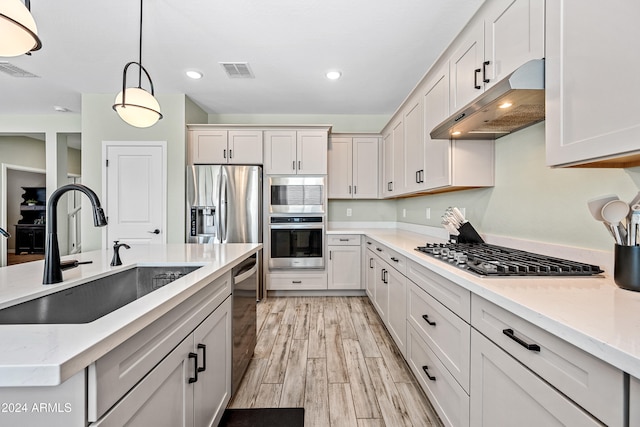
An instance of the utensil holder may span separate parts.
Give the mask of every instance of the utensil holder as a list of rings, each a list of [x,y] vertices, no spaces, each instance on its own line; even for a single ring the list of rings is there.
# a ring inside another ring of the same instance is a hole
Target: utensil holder
[[[620,288],[635,291],[640,291],[640,246],[624,246],[615,244],[614,261],[614,281]]]

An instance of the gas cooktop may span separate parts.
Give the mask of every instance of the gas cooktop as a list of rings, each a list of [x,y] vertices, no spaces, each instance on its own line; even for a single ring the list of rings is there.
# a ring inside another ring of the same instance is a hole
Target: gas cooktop
[[[605,272],[597,266],[504,247],[483,243],[446,243],[436,244],[428,243],[424,246],[417,247],[416,250],[481,276],[593,276]]]

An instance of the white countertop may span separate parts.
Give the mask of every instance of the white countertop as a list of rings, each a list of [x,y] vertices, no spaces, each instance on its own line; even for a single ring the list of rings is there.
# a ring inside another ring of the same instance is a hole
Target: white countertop
[[[403,230],[387,229],[331,229],[329,234],[363,234],[400,253],[461,286],[559,337],[581,349],[640,379],[640,293],[621,289],[614,282],[612,277],[579,277],[575,278],[557,277],[544,278],[536,277],[513,277],[489,278],[479,277],[451,265],[432,258],[414,250],[418,246],[422,246],[427,242],[438,242],[443,240]]]
[[[104,276],[136,266],[189,265],[202,265],[199,269],[92,322],[84,324],[48,325],[41,324],[27,325],[0,325],[0,386],[31,386],[60,384],[163,315],[247,257],[262,248],[262,244],[197,245],[193,244],[168,244],[139,246],[120,250],[123,266],[110,267],[112,250],[93,251],[62,258],[94,262],[63,272],[64,282],[53,285],[41,285],[45,262],[39,261],[0,268],[0,308],[8,306],[77,285]]]

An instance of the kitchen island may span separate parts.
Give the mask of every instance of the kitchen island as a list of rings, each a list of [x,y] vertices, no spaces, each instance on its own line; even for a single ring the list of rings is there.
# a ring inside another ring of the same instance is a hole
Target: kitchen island
[[[64,272],[64,282],[53,285],[42,285],[43,261],[38,261],[0,269],[0,308],[8,307],[136,267],[163,266],[195,266],[199,268],[108,314],[89,323],[77,324],[0,324],[0,394],[3,407],[0,411],[0,424],[19,422],[35,425],[45,419],[48,425],[72,425],[83,420],[96,421],[108,408],[101,408],[102,402],[110,400],[100,395],[100,387],[91,383],[102,379],[98,361],[105,360],[130,343],[141,343],[130,350],[129,360],[118,361],[132,371],[142,368],[137,361],[149,356],[153,359],[151,369],[163,358],[159,350],[170,350],[209,316],[214,316],[218,308],[228,301],[231,293],[230,274],[232,268],[262,248],[261,244],[198,245],[183,244],[135,246],[128,250],[121,250],[122,266],[110,267],[112,250],[102,250],[73,255],[79,262],[92,261]],[[39,396],[44,411],[51,413],[34,421],[34,404],[20,406],[30,396]],[[127,375],[123,367],[115,363],[116,377],[123,378]],[[220,371],[230,372],[231,364],[230,353],[221,355],[228,366]],[[230,333],[230,315],[227,315],[223,333]],[[131,378],[129,382],[134,386],[140,378]],[[191,362],[184,362],[184,370],[191,366]],[[151,342],[155,343],[145,351],[145,345]],[[121,396],[109,397],[115,403]],[[177,342],[169,342],[168,336],[175,338]],[[120,386],[111,384],[108,388],[116,389]],[[71,414],[71,424],[64,416]],[[88,390],[89,397],[84,395],[88,383]],[[56,399],[56,391],[62,392]]]

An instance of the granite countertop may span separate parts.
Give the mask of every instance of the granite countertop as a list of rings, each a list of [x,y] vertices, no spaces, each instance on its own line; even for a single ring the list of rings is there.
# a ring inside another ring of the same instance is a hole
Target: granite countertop
[[[60,384],[162,316],[215,279],[228,271],[239,262],[262,248],[262,244],[234,244],[216,245],[169,244],[159,245],[134,246],[128,250],[121,250],[122,266],[110,267],[112,250],[104,250],[88,252],[62,258],[93,262],[63,272],[64,282],[53,285],[42,285],[44,262],[38,261],[0,268],[0,308],[9,306],[55,292],[137,266],[197,265],[202,267],[179,279],[90,323],[80,324],[61,324],[0,325],[0,386],[47,386]]]
[[[463,287],[534,324],[602,360],[640,379],[640,293],[621,289],[614,282],[612,276],[571,278],[563,277],[506,277],[494,278],[480,277],[416,251],[415,248],[429,242],[438,242],[443,240],[421,234],[398,229],[332,229],[329,234],[363,234],[381,243]]]

